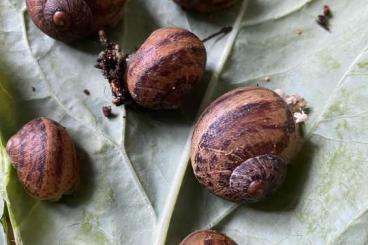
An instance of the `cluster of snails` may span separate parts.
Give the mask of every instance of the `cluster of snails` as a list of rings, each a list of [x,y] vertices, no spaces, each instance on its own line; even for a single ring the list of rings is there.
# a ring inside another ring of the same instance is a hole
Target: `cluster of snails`
[[[178,28],[161,28],[150,35],[140,48],[126,59],[121,55],[118,45],[105,40],[106,50],[99,59],[98,68],[103,69],[105,75],[112,84],[113,92],[116,97],[115,104],[122,104],[127,93],[138,104],[144,107],[152,109],[171,109],[179,107],[197,84],[202,78],[206,63],[206,51],[202,41],[194,34],[184,29]],[[43,200],[59,200],[63,194],[72,191],[79,179],[79,168],[74,145],[65,128],[53,120],[45,118],[39,118],[28,123],[15,135],[8,141],[6,149],[10,159],[26,189],[33,197]],[[125,0],[113,0],[109,1],[99,0],[25,0],[29,15],[37,27],[49,36],[62,41],[69,42],[92,34],[106,27],[115,25],[122,17]],[[231,6],[235,1],[222,0],[190,1],[179,0],[175,1],[184,8],[200,11],[210,11]]]
[[[149,109],[171,109],[179,107],[197,84],[202,78],[206,63],[206,51],[202,41],[194,34],[184,29],[178,28],[161,28],[150,35],[140,48],[126,59],[121,54],[118,46],[105,40],[106,48],[105,56],[99,58],[98,68],[103,69],[106,77],[111,80],[116,104],[124,103],[124,96],[128,95],[138,104]],[[78,182],[79,176],[79,167],[75,147],[65,128],[55,121],[45,118],[39,118],[28,123],[8,141],[6,148],[12,165],[17,169],[18,176],[31,196],[41,200],[59,200],[63,194],[71,192]],[[46,34],[53,38],[66,42],[71,42],[97,32],[106,27],[115,25],[121,18],[126,0],[112,0],[108,1],[100,0],[26,0],[28,12],[35,25]],[[221,0],[209,0],[207,1],[175,1],[185,8],[204,12],[205,8],[210,11],[230,6],[233,1]]]
[[[294,111],[284,98],[274,91],[260,87],[245,87],[230,91],[211,103],[200,117],[193,130],[191,149],[191,161],[194,174],[200,183],[213,193],[225,199],[235,202],[255,202],[263,199],[279,189],[285,179],[287,165],[299,150],[300,142],[297,123],[294,117]],[[98,58],[97,68],[101,69],[111,85],[115,104],[119,105],[126,102],[128,97],[140,106],[151,109],[174,109],[179,107],[203,77],[206,64],[206,50],[202,41],[194,34],[182,28],[171,27],[159,29],[153,32],[135,53],[128,56],[122,55],[118,44],[108,41],[101,31],[100,38],[106,49]],[[28,123],[8,141],[6,149],[10,159],[27,191],[34,197],[43,200],[59,200],[62,195],[73,190],[79,181],[79,167],[75,146],[65,128],[51,119],[39,118]],[[71,41],[98,31],[106,26],[115,24],[121,17],[125,0],[102,1],[66,0],[58,1],[26,0],[30,15],[37,26],[47,34],[54,38],[65,41]],[[236,0],[173,0],[185,9],[203,12],[211,11],[232,6]],[[233,241],[224,235],[211,231],[200,231],[191,234],[182,241],[181,245],[198,244],[214,244],[235,245]],[[304,105],[297,108],[299,112]]]

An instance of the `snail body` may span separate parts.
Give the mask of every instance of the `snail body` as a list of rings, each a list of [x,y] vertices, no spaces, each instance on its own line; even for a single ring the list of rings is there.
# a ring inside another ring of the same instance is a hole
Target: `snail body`
[[[127,89],[134,101],[145,108],[156,109],[174,109],[180,106],[186,97],[202,78],[206,63],[206,50],[201,40],[195,35],[189,31],[184,29],[171,27],[173,28],[162,28],[157,30],[152,33],[137,51],[137,52],[129,57],[126,76]]]
[[[225,235],[211,230],[205,230],[201,231],[197,231],[190,234],[178,245],[205,245],[209,244],[214,245],[236,245],[236,243],[231,239]]]
[[[26,0],[27,6],[29,14],[36,26],[46,34],[53,38],[63,41],[69,42],[86,36],[101,29],[102,28],[116,24],[121,18],[123,14],[123,7],[126,0],[54,0]]]
[[[299,139],[297,131],[297,126],[294,120],[293,115],[283,98],[271,90],[259,87],[245,87],[228,92],[213,102],[203,113],[196,125],[192,137],[191,160],[194,173],[199,182],[215,194],[230,201],[239,202],[253,202],[261,200],[278,189],[284,181],[286,174],[286,165],[295,155],[299,148]]]
[[[44,118],[40,118],[31,121],[22,127],[14,136],[10,138],[7,144],[6,149],[12,165],[16,168],[19,179],[24,185],[29,194],[35,198],[42,200],[47,200],[56,201],[60,199],[62,195],[73,190],[79,179],[79,166],[76,154],[76,150],[71,138],[65,128],[58,123],[50,119]]]
[[[210,12],[226,8],[233,6],[236,2],[236,0],[174,0],[174,1],[185,9],[188,10],[193,10],[199,12]]]

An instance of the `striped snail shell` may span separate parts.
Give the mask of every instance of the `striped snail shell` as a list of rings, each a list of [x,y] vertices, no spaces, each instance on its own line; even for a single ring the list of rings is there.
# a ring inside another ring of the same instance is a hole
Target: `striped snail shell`
[[[10,138],[7,144],[6,149],[12,165],[16,168],[19,179],[24,185],[29,194],[35,198],[42,200],[47,200],[56,201],[60,199],[62,195],[73,190],[79,179],[79,166],[76,154],[76,150],[71,138],[65,128],[58,123],[48,118],[40,118],[31,121],[22,127],[14,136]]]
[[[100,0],[26,0],[27,6],[29,14],[36,26],[46,34],[58,40],[69,42],[78,39],[107,26],[113,25],[121,19],[123,13],[122,9],[126,0],[112,0],[110,1]]]
[[[136,53],[129,56],[126,80],[128,90],[134,101],[138,104],[146,108],[153,109],[174,109],[180,106],[188,95],[202,78],[206,63],[206,50],[201,40],[195,35],[189,31],[184,29],[171,27],[172,28],[162,28],[154,31],[137,51]]]
[[[285,101],[277,94],[269,89],[258,87],[244,87],[228,92],[213,102],[204,112],[197,123],[192,136],[191,159],[194,173],[199,182],[215,194],[230,201],[239,202],[253,202],[261,200],[278,189],[284,181],[286,174],[286,164],[292,159],[299,149],[297,128],[293,115]]]
[[[209,12],[230,7],[236,3],[236,0],[174,0],[174,1],[185,9],[190,10],[192,10],[200,12]]]
[[[181,245],[236,245],[236,243],[231,239],[225,235],[212,230],[205,230],[201,231],[197,231],[190,234],[179,244]]]

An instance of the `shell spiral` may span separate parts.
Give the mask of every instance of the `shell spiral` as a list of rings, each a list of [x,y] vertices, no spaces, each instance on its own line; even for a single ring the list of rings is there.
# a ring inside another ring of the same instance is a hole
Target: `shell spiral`
[[[236,0],[174,0],[174,1],[185,9],[198,11],[199,12],[209,12],[230,7],[236,3]]]
[[[196,125],[192,137],[191,160],[194,173],[197,179],[213,193],[228,200],[236,202],[245,201],[250,202],[260,200],[277,189],[283,181],[286,173],[286,164],[297,152],[299,147],[297,128],[292,114],[284,100],[273,91],[259,87],[245,87],[228,92],[213,102],[203,113]]]
[[[187,30],[179,28],[161,28],[152,33],[135,54],[129,57],[126,81],[128,90],[134,101],[145,108],[156,109],[174,109],[180,106],[188,95],[202,78],[206,63],[206,51],[204,46],[200,39],[192,33]]]
[[[6,149],[12,165],[16,168],[19,179],[24,185],[28,192],[34,197],[41,200],[49,200],[56,201],[60,199],[63,194],[73,190],[79,179],[79,166],[76,154],[76,150],[71,138],[65,128],[55,121],[45,118],[40,118],[31,121],[22,127],[19,132],[10,139],[7,144]]]

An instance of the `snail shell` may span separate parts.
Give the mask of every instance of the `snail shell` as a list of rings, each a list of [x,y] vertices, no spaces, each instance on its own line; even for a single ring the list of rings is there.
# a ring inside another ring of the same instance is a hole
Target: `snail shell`
[[[60,199],[63,194],[73,190],[79,179],[79,166],[76,155],[76,150],[71,138],[65,128],[55,121],[45,118],[39,118],[32,121],[23,126],[18,133],[11,137],[7,144],[6,149],[12,165],[16,168],[19,179],[24,185],[28,192],[34,197],[41,200],[49,200],[56,201]]]
[[[134,101],[145,108],[156,109],[174,109],[180,106],[188,95],[202,78],[206,63],[206,50],[201,40],[195,35],[187,30],[179,28],[162,28],[153,32],[134,55],[130,55],[128,63],[127,78],[126,78],[128,90]]]
[[[230,7],[236,3],[236,0],[174,0],[174,1],[185,9],[190,10],[192,10],[200,12],[209,12]]]
[[[269,89],[258,87],[245,87],[228,92],[213,102],[204,112],[195,126],[192,139],[191,158],[193,170],[197,179],[212,192],[219,196],[231,201],[238,202],[245,201],[250,202],[259,201],[278,189],[284,180],[286,173],[286,164],[292,159],[299,149],[297,129],[293,116],[286,103],[279,95]]]
[[[190,234],[179,244],[181,245],[236,245],[236,243],[231,239],[225,235],[211,230],[206,230],[202,231],[197,231]]]
[[[125,0],[112,0],[108,1],[102,0],[27,0],[27,7],[29,14],[36,26],[46,34],[58,40],[69,42],[85,36],[106,26],[114,25],[121,19],[123,12],[122,10]]]

